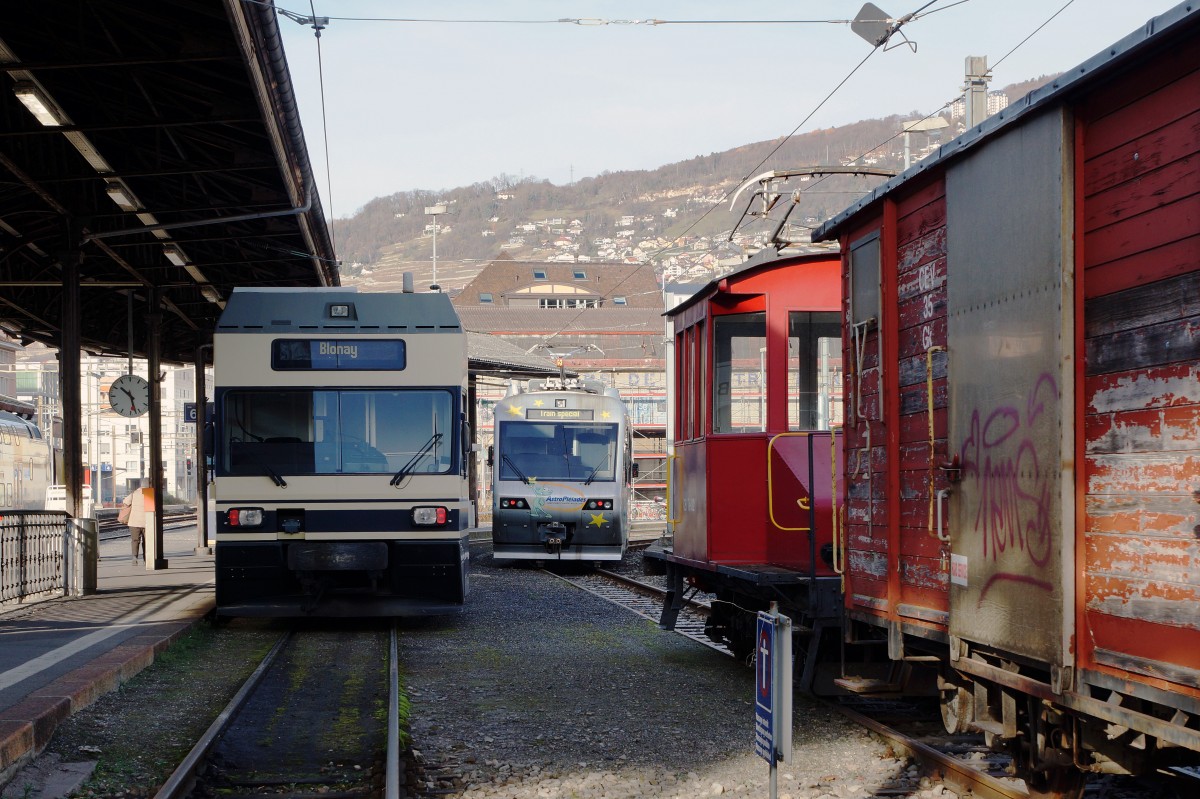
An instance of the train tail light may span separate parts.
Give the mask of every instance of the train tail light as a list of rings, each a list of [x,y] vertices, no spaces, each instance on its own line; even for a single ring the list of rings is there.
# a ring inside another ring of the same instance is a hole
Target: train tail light
[[[613,509],[613,499],[590,499],[585,502],[584,508],[591,510],[609,510]]]
[[[522,498],[501,498],[499,501],[499,507],[502,509],[528,509],[529,506],[526,500]]]
[[[414,525],[423,526],[435,526],[447,524],[448,516],[448,509],[442,506],[436,506],[434,507],[417,507],[412,509],[412,517]]]
[[[227,522],[230,527],[248,528],[249,527],[258,527],[262,525],[264,518],[263,508],[232,508],[227,513]]]

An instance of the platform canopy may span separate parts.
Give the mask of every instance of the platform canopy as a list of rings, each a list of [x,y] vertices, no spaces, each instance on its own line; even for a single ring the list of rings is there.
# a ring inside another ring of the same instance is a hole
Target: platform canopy
[[[85,352],[145,355],[152,299],[157,298],[162,317],[156,326],[163,361],[193,363],[233,286],[338,286],[338,268],[314,181],[273,8],[264,3],[233,0],[33,0],[0,4],[0,176],[0,327],[17,339],[61,346],[65,264],[79,264],[79,345]]]

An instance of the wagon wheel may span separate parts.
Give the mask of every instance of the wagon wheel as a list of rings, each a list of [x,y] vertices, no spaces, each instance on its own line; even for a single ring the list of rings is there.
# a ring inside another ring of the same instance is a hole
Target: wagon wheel
[[[1081,799],[1086,788],[1087,774],[1072,766],[1059,766],[1021,775],[1025,781],[1030,799]]]
[[[939,680],[939,706],[944,727],[948,734],[962,734],[970,731],[974,716],[974,698],[971,691],[953,684]]]

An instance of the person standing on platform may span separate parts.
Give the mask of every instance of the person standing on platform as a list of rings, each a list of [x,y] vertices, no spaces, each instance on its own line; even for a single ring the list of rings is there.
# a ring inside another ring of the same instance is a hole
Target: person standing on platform
[[[130,530],[132,561],[134,565],[137,565],[140,553],[141,563],[145,564],[145,519],[144,496],[140,486],[131,491],[123,501],[121,510],[119,514],[119,520],[124,521]],[[143,478],[140,485],[144,487],[146,482]]]

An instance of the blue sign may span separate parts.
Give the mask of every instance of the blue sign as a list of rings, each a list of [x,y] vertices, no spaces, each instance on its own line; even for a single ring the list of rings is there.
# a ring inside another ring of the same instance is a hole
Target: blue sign
[[[406,354],[405,341],[398,339],[281,339],[272,341],[272,369],[280,371],[311,370],[334,370],[401,371],[406,368]]]
[[[195,424],[198,420],[198,403],[194,402],[184,402],[184,417],[183,422],[187,424]],[[209,401],[206,405],[206,423],[211,422],[213,413],[213,403]]]
[[[775,756],[773,716],[773,691],[775,679],[773,671],[776,625],[775,618],[765,612],[759,612],[756,627],[756,639],[755,722],[754,753],[773,765],[776,761]]]

